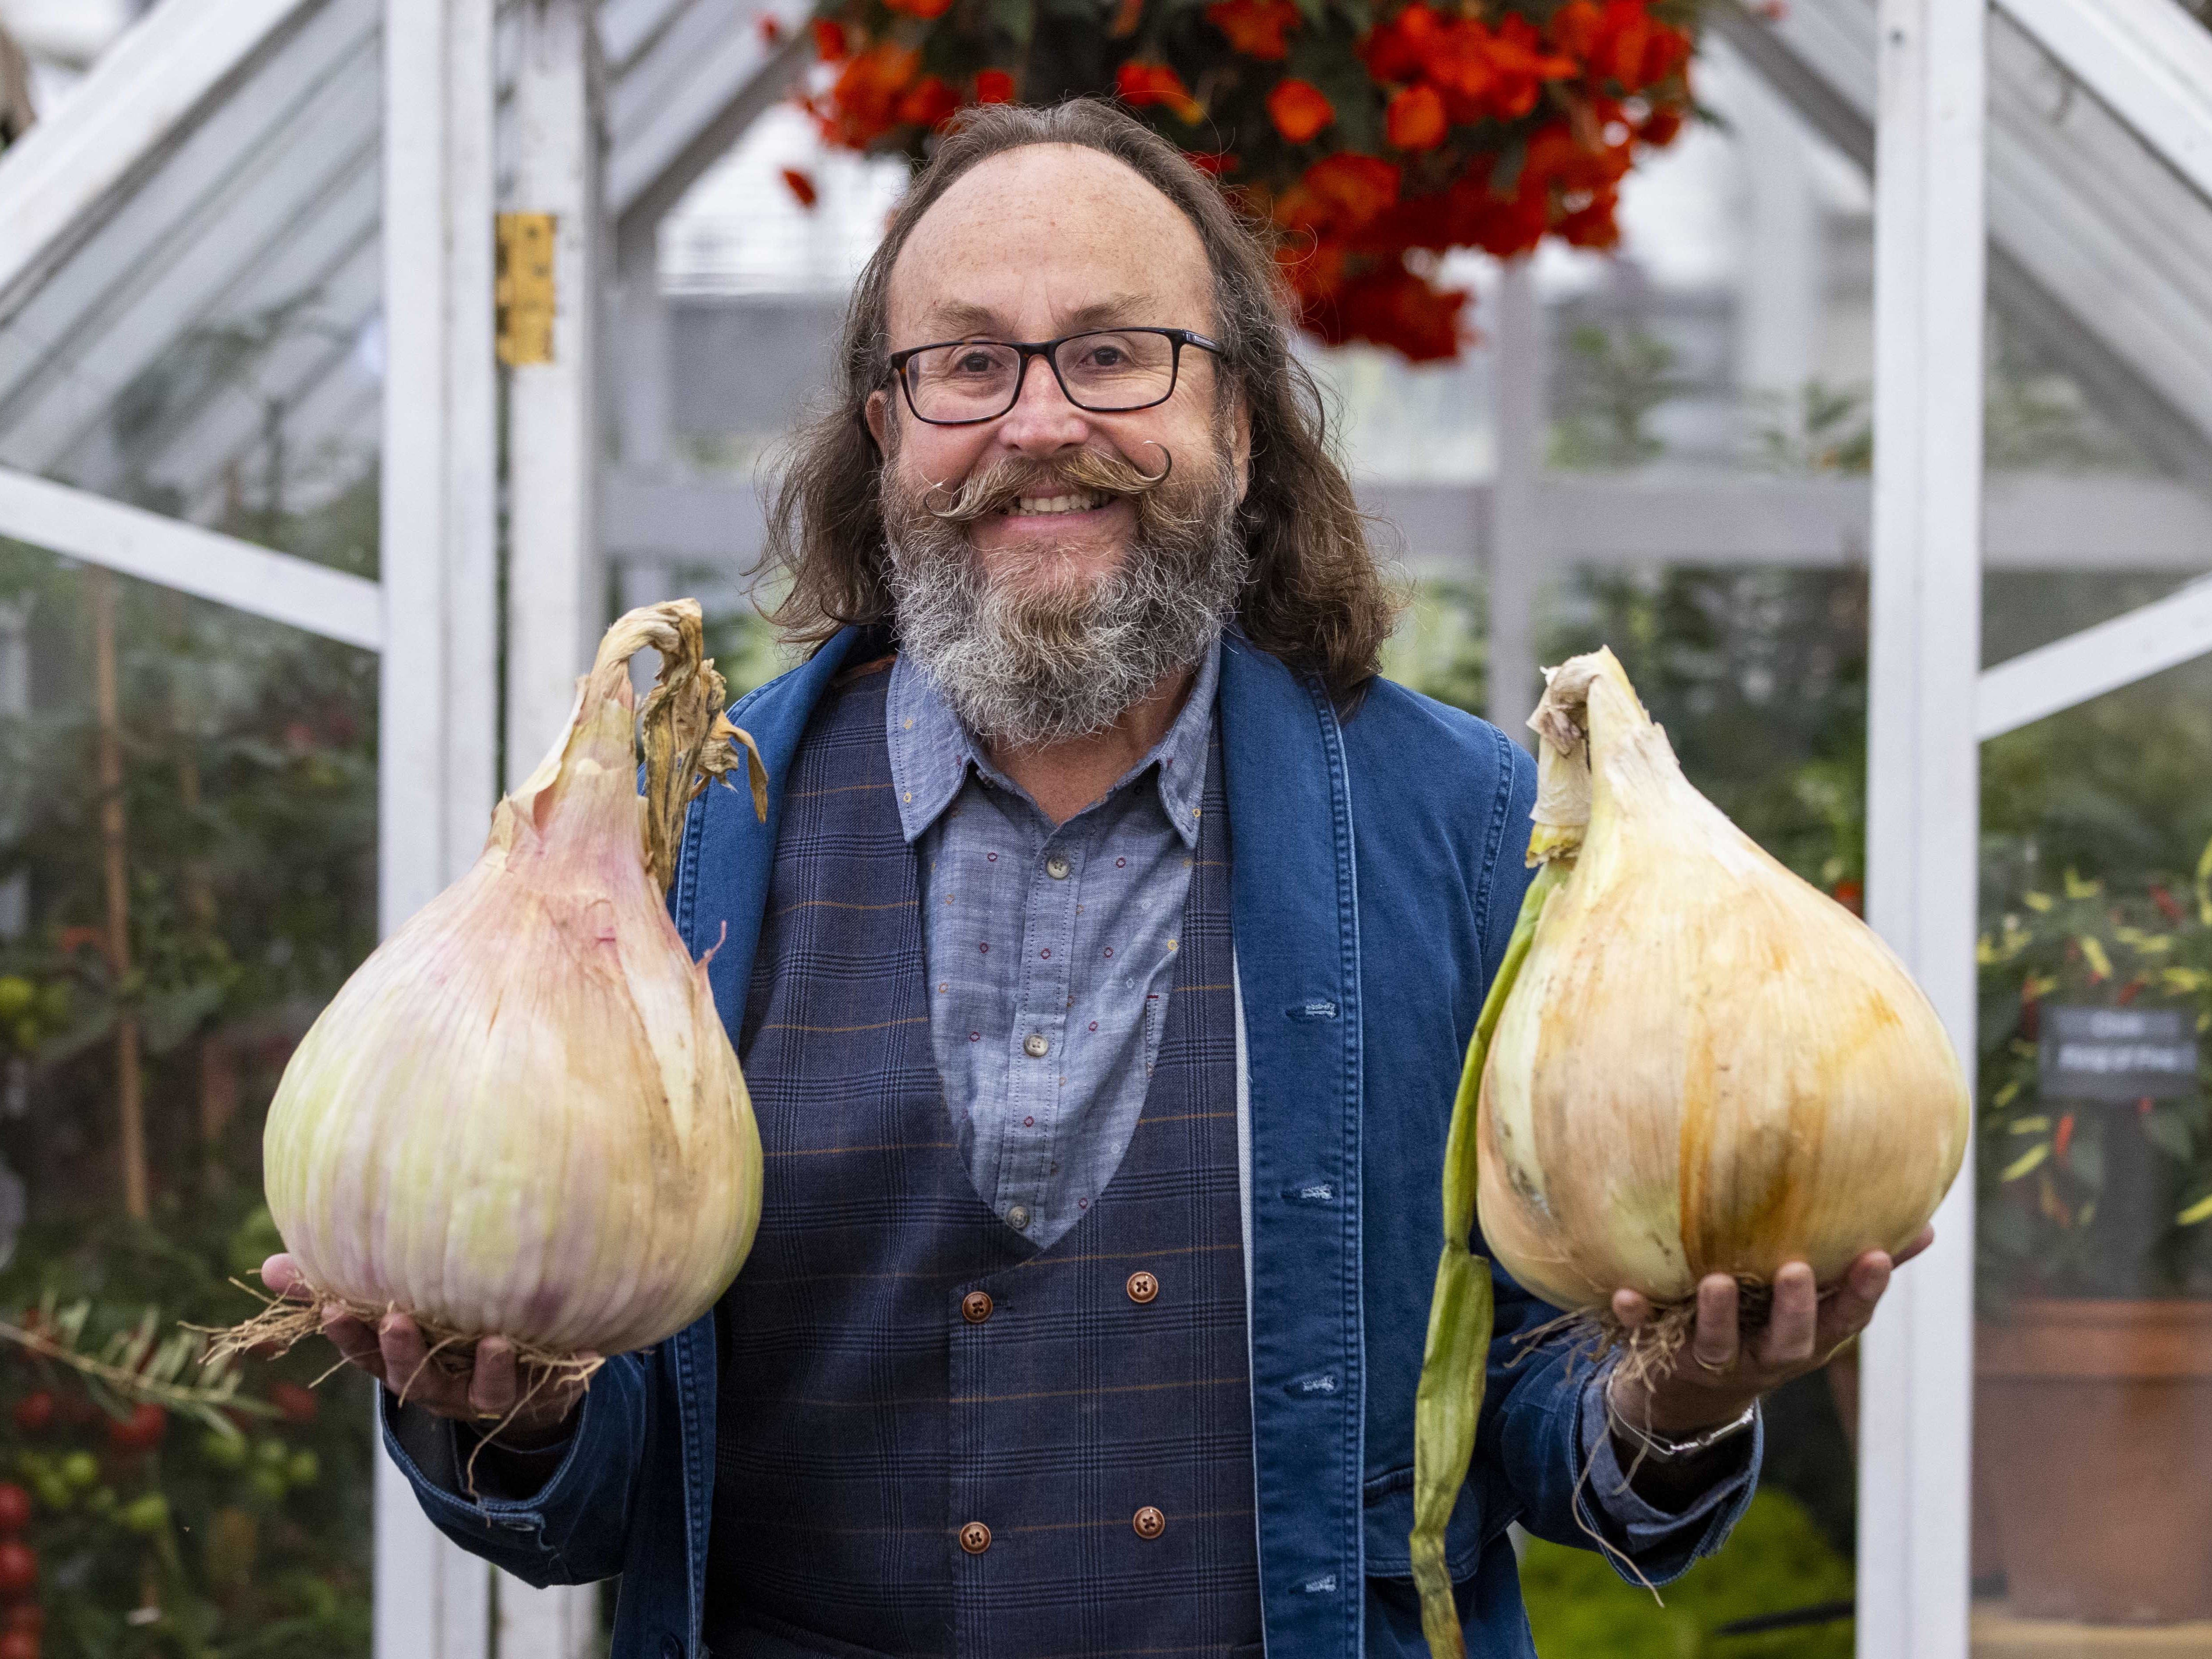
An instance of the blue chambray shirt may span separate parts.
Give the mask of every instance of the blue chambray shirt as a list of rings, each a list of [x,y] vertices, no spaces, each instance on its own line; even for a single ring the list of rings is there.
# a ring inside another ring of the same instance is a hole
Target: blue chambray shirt
[[[1022,788],[992,766],[926,674],[903,654],[893,664],[886,704],[891,770],[904,836],[918,853],[933,1042],[959,1151],[980,1196],[1004,1221],[1039,1248],[1050,1246],[1079,1220],[1118,1169],[1141,1110],[1163,1025],[1199,827],[1221,649],[1218,640],[1201,660],[1186,703],[1160,742],[1098,800],[1056,827]]]

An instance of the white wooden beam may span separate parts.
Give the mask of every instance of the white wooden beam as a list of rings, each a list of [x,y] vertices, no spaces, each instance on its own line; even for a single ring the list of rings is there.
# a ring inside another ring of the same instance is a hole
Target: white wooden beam
[[[468,868],[481,846],[496,793],[497,689],[495,369],[493,356],[494,0],[386,0],[383,97],[383,238],[386,370],[383,404],[381,568],[391,621],[380,687],[379,921],[387,933]],[[374,1639],[376,1659],[486,1659],[490,1626],[490,1569],[438,1534],[387,1458],[376,1458]]]
[[[1984,0],[1881,0],[1875,182],[1875,460],[1871,562],[1867,863],[1869,917],[1924,988],[1962,1057],[1975,1054],[1979,757],[1973,715],[1979,637],[1984,319],[1986,67]],[[1858,1659],[1968,1659],[1974,1180],[1966,1170],[1939,1210],[1934,1249],[1899,1273],[1863,1343],[1856,1643]]]
[[[378,583],[13,470],[0,468],[0,534],[351,645],[380,650],[386,630]]]
[[[1977,734],[1983,740],[2002,735],[2212,651],[2212,580],[2200,580],[2157,601],[2011,659],[1980,674],[1976,698]]]
[[[0,315],[10,309],[14,291],[67,255],[93,209],[131,182],[206,108],[221,100],[246,67],[325,0],[224,0],[221,4],[168,4],[119,39],[58,115],[34,125],[22,141],[9,149],[0,173],[0,224],[9,228],[0,244]]]
[[[2202,194],[2212,200],[2212,33],[2172,0],[1997,0],[1998,4]]]
[[[602,202],[604,159],[598,44],[589,0],[525,0],[519,10],[514,106],[517,143],[507,210],[550,215],[554,222],[554,314],[550,361],[522,362],[508,370],[508,535],[506,769],[510,784],[529,774],[574,705],[575,678],[587,667],[607,619],[605,567],[599,554],[597,488],[602,447],[597,395],[601,280],[609,252]]]

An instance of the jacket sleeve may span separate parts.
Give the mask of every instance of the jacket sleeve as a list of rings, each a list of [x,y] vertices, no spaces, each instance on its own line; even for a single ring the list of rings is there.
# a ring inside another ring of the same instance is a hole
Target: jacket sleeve
[[[587,1583],[621,1571],[650,1434],[653,1395],[647,1374],[651,1355],[632,1353],[608,1359],[585,1393],[574,1431],[550,1475],[537,1491],[524,1497],[502,1496],[480,1468],[471,1497],[467,1440],[453,1422],[400,1403],[380,1388],[380,1414],[386,1449],[432,1522],[458,1545],[533,1586]]]
[[[1593,1359],[1588,1340],[1571,1330],[1540,1334],[1559,1311],[1539,1301],[1493,1265],[1497,1315],[1475,1464],[1502,1468],[1519,1504],[1524,1528],[1553,1542],[1601,1550],[1624,1579],[1662,1585],[1720,1547],[1751,1500],[1763,1451],[1763,1425],[1757,1422],[1730,1457],[1716,1460],[1714,1477],[1706,1490],[1674,1512],[1659,1510],[1630,1489],[1612,1450],[1601,1395],[1610,1363]]]

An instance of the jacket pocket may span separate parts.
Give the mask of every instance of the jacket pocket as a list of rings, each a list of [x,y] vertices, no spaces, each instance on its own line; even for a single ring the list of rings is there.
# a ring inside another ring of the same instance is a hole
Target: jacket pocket
[[[1369,1578],[1411,1580],[1410,1540],[1413,1517],[1413,1470],[1409,1467],[1368,1480],[1363,1487],[1364,1571]],[[1447,1568],[1455,1581],[1465,1580],[1475,1572],[1486,1541],[1494,1533],[1503,1531],[1511,1516],[1498,1516],[1495,1527],[1486,1525],[1487,1511],[1482,1482],[1478,1477],[1464,1487],[1446,1529]]]

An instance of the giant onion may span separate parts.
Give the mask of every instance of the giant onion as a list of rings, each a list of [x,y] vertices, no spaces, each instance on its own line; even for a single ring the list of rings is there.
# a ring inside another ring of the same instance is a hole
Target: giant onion
[[[1970,1097],[1954,1049],[1936,1012],[1891,951],[1858,918],[1779,865],[1693,788],[1611,652],[1601,649],[1553,669],[1531,726],[1539,733],[1539,793],[1528,859],[1540,867],[1471,1044],[1445,1154],[1443,1244],[1417,1405],[1414,1563],[1430,1646],[1440,1656],[1464,1653],[1443,1559],[1443,1532],[1472,1455],[1492,1323],[1488,1266],[1468,1248],[1478,1205],[1483,1239],[1516,1282],[1610,1337],[1608,1301],[1617,1288],[1641,1291],[1660,1312],[1646,1336],[1663,1353],[1686,1333],[1702,1277],[1726,1273],[1748,1288],[1747,1309],[1786,1261],[1804,1260],[1826,1285],[1868,1249],[1901,1249],[1926,1224],[1960,1166],[1970,1129]]]
[[[490,835],[475,866],[378,947],[318,1018],[286,1068],[265,1127],[265,1188],[273,1219],[299,1269],[306,1308],[280,1303],[233,1337],[283,1340],[313,1327],[314,1307],[335,1302],[371,1322],[392,1308],[410,1312],[441,1351],[461,1356],[483,1335],[507,1336],[523,1358],[552,1364],[582,1350],[605,1355],[654,1344],[701,1316],[733,1278],[750,1247],[761,1210],[762,1147],[738,1063],[710,994],[704,962],[693,963],[662,902],[685,805],[709,779],[750,760],[756,810],[765,813],[765,780],[748,738],[722,715],[723,681],[703,655],[700,607],[686,599],[633,611],[607,632],[562,734],[528,781],[496,805]],[[645,702],[646,797],[639,794],[629,657],[648,646],[662,655],[659,680]]]

